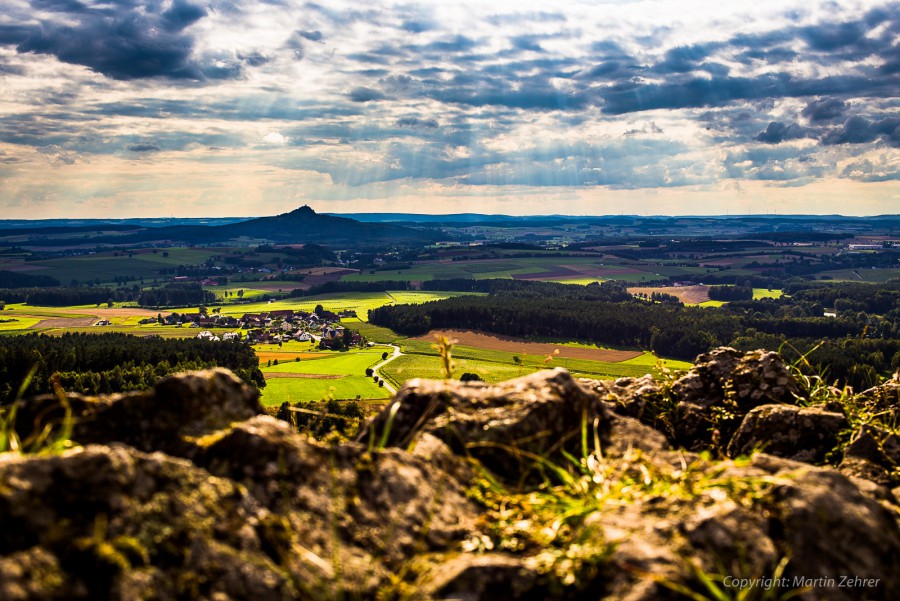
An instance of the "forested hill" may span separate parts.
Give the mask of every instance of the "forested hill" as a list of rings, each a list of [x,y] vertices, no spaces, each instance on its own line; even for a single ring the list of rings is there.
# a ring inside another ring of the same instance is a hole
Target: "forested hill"
[[[579,288],[543,283],[533,289],[519,282],[485,296],[465,296],[415,305],[388,305],[369,312],[370,322],[409,335],[419,335],[433,329],[464,328],[511,336],[585,340],[603,345],[619,345],[649,349],[662,356],[689,360],[719,345],[730,345],[746,350],[760,348],[778,350],[787,342],[802,353],[815,349],[808,360],[823,367],[828,366],[828,377],[861,389],[874,384],[900,366],[900,284],[846,286],[845,300],[836,299],[828,289],[812,288],[797,292],[795,298],[737,302],[721,308],[705,308],[632,300],[613,299],[598,286],[596,297],[574,295]],[[838,317],[824,316],[824,299],[842,305]]]
[[[414,228],[382,223],[363,223],[352,219],[319,214],[306,205],[287,213],[220,225],[208,225],[182,224],[160,227],[130,228],[136,231],[107,235],[99,234],[90,238],[92,243],[132,244],[163,241],[181,244],[201,244],[222,243],[241,238],[259,240],[265,240],[277,243],[321,243],[329,246],[356,247],[369,245],[414,243],[421,244],[433,243],[445,237],[439,230],[431,228]],[[57,239],[42,240],[42,245],[70,244],[71,240],[57,235]],[[67,228],[56,228],[61,235]]]

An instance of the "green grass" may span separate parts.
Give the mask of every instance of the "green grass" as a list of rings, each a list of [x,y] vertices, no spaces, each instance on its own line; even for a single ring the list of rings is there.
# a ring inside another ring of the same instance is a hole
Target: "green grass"
[[[493,383],[528,374],[544,368],[561,367],[568,369],[574,376],[598,379],[614,379],[620,377],[638,377],[655,371],[656,357],[648,352],[634,359],[616,363],[556,357],[546,362],[546,356],[493,350],[458,345],[453,347],[452,354],[455,367],[453,374],[457,378],[467,372],[478,374],[483,380]],[[396,385],[402,385],[407,379],[417,378],[438,379],[442,377],[440,356],[428,341],[403,340],[398,343],[405,354],[382,368],[384,375]],[[672,369],[686,368],[689,364],[680,361],[666,360],[663,364]],[[516,365],[513,356],[519,357],[522,365]]]
[[[698,304],[697,306],[704,307],[720,307],[725,305],[726,301],[713,300],[709,300]]]
[[[135,254],[132,258],[125,254],[116,257],[113,252],[108,252],[71,257],[34,261],[32,265],[46,267],[34,273],[55,277],[66,285],[74,279],[82,283],[98,279],[103,283],[112,282],[117,277],[142,278],[149,280],[160,277],[160,270],[181,265],[195,265],[204,263],[211,257],[221,254],[221,249],[213,250],[181,248],[162,249],[155,254],[149,253]],[[167,257],[162,256],[164,252],[169,253]]]
[[[291,403],[315,401],[331,398],[340,400],[360,398],[366,400],[390,398],[390,393],[384,388],[379,386],[369,377],[365,376],[365,369],[380,362],[385,348],[375,348],[336,352],[326,351],[323,357],[280,362],[276,365],[260,367],[264,374],[285,373],[333,376],[342,376],[338,378],[270,378],[262,392],[262,403],[269,406],[278,405],[286,401]]]
[[[348,281],[363,281],[367,282],[400,279],[415,281],[452,278],[479,279],[509,279],[516,275],[526,275],[533,279],[583,284],[610,279],[634,282],[648,282],[665,279],[668,275],[687,275],[704,274],[712,270],[704,268],[690,268],[670,266],[644,267],[640,265],[628,266],[613,264],[604,258],[604,264],[596,257],[545,256],[524,258],[506,257],[499,259],[478,259],[454,261],[450,263],[428,262],[414,265],[411,269],[396,271],[378,271],[371,273],[350,274],[341,279]],[[557,270],[562,266],[573,270],[573,279],[560,278]],[[579,276],[577,269],[588,270],[592,275]]]
[[[341,323],[352,330],[356,330],[369,341],[377,343],[392,343],[404,337],[390,329],[374,325],[356,318],[344,318]]]
[[[292,379],[284,378],[267,380],[267,386],[262,390],[261,401],[264,406],[279,406],[284,402],[292,403],[316,401],[331,398],[339,400],[354,400],[359,396],[361,400],[375,400],[391,398],[389,393],[384,387],[379,387],[369,378],[353,376],[337,379]]]
[[[250,287],[244,287],[233,284],[219,286],[206,286],[204,288],[215,293],[218,300],[222,302],[232,302],[240,300],[237,295],[239,290],[243,290],[244,292],[242,299],[252,299],[260,297],[266,294],[273,294],[268,290],[257,289]],[[226,298],[223,293],[229,292],[229,296]],[[247,284],[253,284],[251,281]]]
[[[271,302],[254,302],[235,305],[222,305],[221,314],[240,316],[245,313],[256,313],[268,311],[291,309],[312,312],[316,305],[321,304],[326,310],[337,312],[348,310],[355,311],[360,319],[367,320],[368,310],[389,304],[396,303],[400,304],[419,303],[462,295],[466,293],[452,292],[389,291],[385,292],[329,294],[279,300]]]
[[[30,328],[38,323],[40,320],[39,318],[19,317],[9,316],[4,313],[0,313],[0,332],[8,332],[24,330]],[[1,322],[8,319],[13,319],[16,321],[8,322]]]
[[[263,368],[264,373],[288,373],[334,375],[364,375],[365,369],[380,361],[385,348],[373,348],[340,352],[336,351],[322,351],[327,355],[320,358],[301,359],[301,361],[282,362],[275,366]]]
[[[783,295],[783,291],[778,289],[768,290],[770,289],[757,288],[753,288],[753,299],[774,298],[779,298]]]
[[[86,313],[68,313],[59,311],[57,307],[47,307],[27,305],[19,303],[6,305],[6,310],[0,314],[7,318],[22,314],[30,316],[49,318],[76,318],[93,317],[94,315],[88,311],[96,306],[79,306],[67,307],[74,309],[84,309]]]
[[[641,355],[632,359],[626,360],[620,364],[639,365],[649,367],[656,367],[659,359],[654,353],[646,352]],[[669,369],[676,370],[686,370],[692,367],[693,363],[672,359],[661,359],[664,366]]]
[[[817,277],[827,276],[836,281],[847,281],[877,283],[883,283],[891,279],[900,278],[900,269],[891,268],[873,269],[861,269],[853,270],[848,269],[822,272],[817,274]]]

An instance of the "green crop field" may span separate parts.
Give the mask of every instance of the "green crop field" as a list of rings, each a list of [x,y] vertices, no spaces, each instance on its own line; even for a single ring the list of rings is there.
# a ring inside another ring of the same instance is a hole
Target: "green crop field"
[[[331,398],[342,400],[359,398],[364,400],[385,399],[391,396],[385,388],[379,386],[369,377],[365,377],[365,370],[381,361],[384,347],[340,352],[325,352],[319,357],[279,363],[262,369],[267,378],[267,385],[262,392],[262,401],[264,405],[279,405],[286,401],[292,403],[313,401]],[[312,377],[272,377],[271,374],[293,374]]]
[[[20,318],[20,317],[9,316],[3,313],[0,313],[0,333],[9,332],[18,332],[32,327],[37,324],[40,320],[39,318],[25,317]]]
[[[353,293],[338,293],[278,300],[270,302],[256,302],[222,305],[221,313],[231,315],[289,309],[313,312],[316,305],[321,304],[326,310],[337,312],[348,310],[355,311],[360,319],[366,320],[369,310],[388,304],[413,304],[442,299],[467,294],[459,292],[393,291],[387,292]]]
[[[657,358],[649,352],[633,359],[617,363],[565,358],[554,358],[548,361],[546,356],[484,349],[458,345],[452,348],[452,357],[455,365],[453,376],[458,377],[467,372],[478,374],[485,381],[494,383],[550,367],[562,367],[568,369],[574,376],[598,379],[610,379],[627,376],[636,377],[656,371]],[[386,365],[381,371],[394,385],[402,385],[406,380],[414,378],[442,378],[441,359],[428,341],[404,340],[398,343],[405,354]],[[671,369],[686,369],[690,364],[680,361],[664,360],[664,364]],[[514,357],[518,357],[521,363],[516,365]]]
[[[377,343],[392,343],[404,337],[390,329],[374,325],[356,318],[344,318],[341,323],[352,330],[356,330],[369,341]]]
[[[371,379],[363,377],[347,377],[333,380],[311,379],[297,379],[281,378],[267,380],[267,385],[262,391],[260,402],[265,406],[280,406],[284,401],[292,404],[329,399],[346,400],[353,400],[358,397],[362,400],[381,400],[390,398],[390,394],[385,388],[377,386]]]
[[[500,259],[483,259],[446,262],[427,262],[413,265],[411,269],[395,271],[379,271],[346,275],[342,279],[348,281],[363,281],[367,282],[400,279],[416,281],[451,278],[480,279],[511,278],[515,276],[526,276],[530,279],[568,283],[589,283],[600,280],[613,279],[634,282],[662,280],[671,275],[682,275],[687,276],[707,273],[710,269],[671,266],[645,267],[638,264],[628,266],[611,263],[607,260],[602,264],[597,257],[542,256],[525,258],[507,257]]]
[[[900,269],[883,268],[873,269],[841,270],[829,271],[816,274],[820,278],[824,276],[836,281],[870,282],[871,283],[883,283],[896,278],[900,278]]]
[[[783,291],[775,289],[771,290],[763,288],[753,288],[753,299],[774,298],[779,298],[783,295]]]
[[[360,375],[364,376],[366,368],[372,366],[380,361],[385,348],[380,347],[339,352],[335,351],[322,352],[324,356],[283,363],[279,363],[279,365],[265,368],[265,373],[282,373],[324,375]]]
[[[113,252],[106,252],[88,255],[33,261],[29,265],[43,267],[33,273],[54,277],[67,284],[74,280],[81,282],[92,282],[99,279],[101,283],[113,282],[118,277],[133,279],[143,278],[148,281],[160,276],[160,269],[176,267],[180,265],[195,265],[204,263],[211,257],[222,253],[218,250],[181,248],[161,249],[156,253],[142,252],[130,257],[124,252],[118,256]]]

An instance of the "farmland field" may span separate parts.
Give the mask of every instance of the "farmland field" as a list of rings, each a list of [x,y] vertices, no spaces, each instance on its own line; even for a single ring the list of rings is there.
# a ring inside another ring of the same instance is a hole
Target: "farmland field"
[[[262,367],[267,386],[262,392],[261,402],[266,406],[278,405],[286,401],[292,403],[314,401],[330,398],[341,400],[346,399],[386,399],[391,396],[386,389],[377,385],[370,377],[365,376],[365,370],[380,361],[385,348],[375,348],[340,352],[324,352],[296,361],[280,362],[270,367]]]
[[[753,299],[774,298],[780,298],[783,294],[783,290],[771,289],[773,290],[762,288],[753,288]]]
[[[453,261],[437,261],[414,264],[411,268],[402,270],[366,272],[344,276],[343,281],[369,282],[401,279],[415,281],[426,281],[434,279],[461,278],[466,279],[521,279],[583,284],[610,279],[634,282],[650,282],[664,279],[669,275],[690,275],[712,271],[704,268],[626,265],[603,262],[596,257],[549,256],[543,257],[485,259]]]
[[[172,268],[182,265],[203,263],[211,257],[221,254],[221,250],[180,248],[158,249],[156,253],[148,251],[135,251],[131,257],[127,253],[112,251],[86,255],[39,260],[19,264],[29,268],[28,273],[51,276],[66,284],[74,280],[82,282],[93,282],[98,280],[102,283],[113,282],[117,278],[127,277],[132,280],[142,278],[149,280],[160,276],[160,269]],[[17,264],[12,262],[9,266],[4,265],[4,269],[16,270]]]
[[[632,294],[644,294],[650,297],[654,292],[663,293],[675,296],[685,304],[699,304],[710,300],[708,296],[708,292],[709,286],[701,285],[693,285],[691,286],[675,286],[653,287],[629,287],[628,292]]]
[[[638,377],[655,371],[657,360],[651,353],[637,353],[633,358],[618,362],[608,362],[569,358],[565,356],[517,353],[458,345],[453,347],[454,377],[459,377],[464,373],[475,373],[487,382],[494,383],[534,372],[541,369],[556,367],[567,368],[574,376],[596,379],[609,379],[621,377]],[[392,383],[399,385],[411,378],[426,378],[433,379],[442,377],[441,359],[428,342],[410,339],[399,343],[405,354],[388,364],[381,370]],[[687,368],[687,363],[676,361],[664,361],[665,366],[674,369]],[[519,358],[519,363],[515,363],[515,357]],[[567,348],[560,344],[559,349]]]
[[[240,316],[246,313],[291,309],[311,312],[320,303],[326,310],[337,312],[348,310],[355,311],[360,319],[365,320],[369,310],[388,304],[415,304],[467,294],[459,292],[392,291],[383,292],[337,293],[277,300],[269,302],[256,302],[222,305],[221,314]]]
[[[582,359],[593,361],[612,363],[624,361],[641,355],[641,351],[626,351],[584,346],[574,346],[530,341],[506,336],[491,335],[472,331],[447,330],[443,331],[434,331],[411,340],[426,342],[433,342],[436,335],[443,335],[451,339],[455,339],[460,346],[534,355],[539,355],[543,357],[553,355],[561,358]]]

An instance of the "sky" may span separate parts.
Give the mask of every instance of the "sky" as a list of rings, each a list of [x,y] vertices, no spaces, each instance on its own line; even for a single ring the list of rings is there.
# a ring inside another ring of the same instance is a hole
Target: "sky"
[[[0,0],[0,218],[271,216],[307,204],[322,213],[376,212],[615,215],[738,214],[826,214],[871,215],[900,213],[900,1],[752,0],[435,1],[327,0]]]

